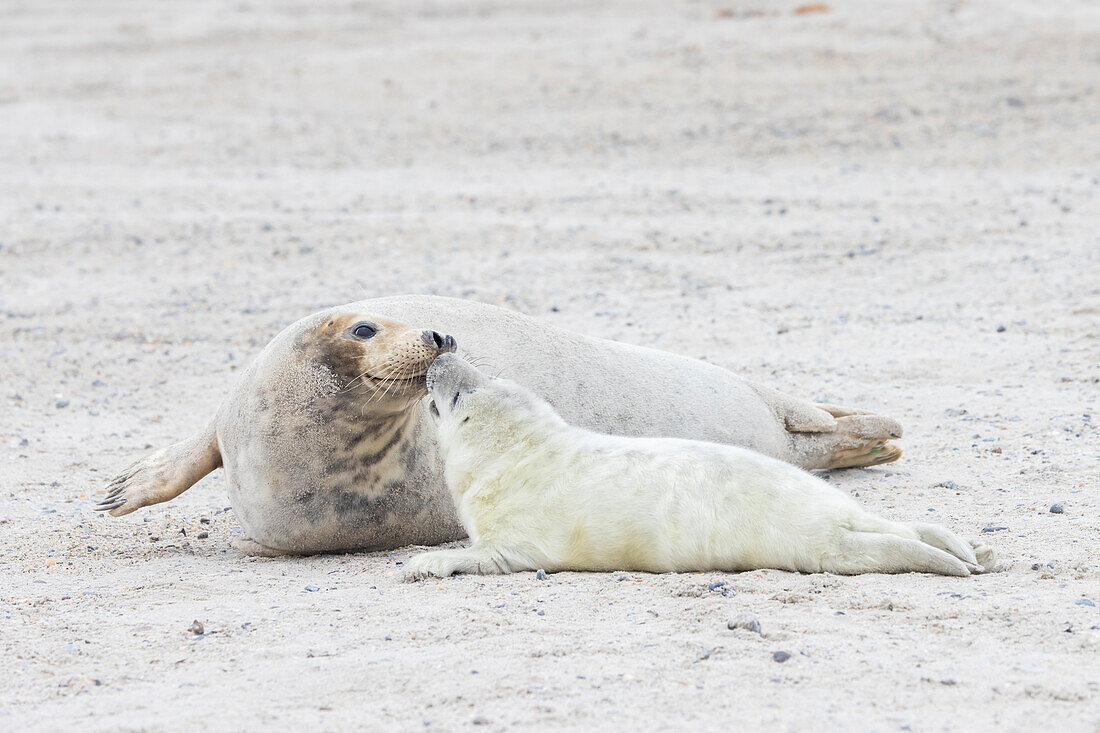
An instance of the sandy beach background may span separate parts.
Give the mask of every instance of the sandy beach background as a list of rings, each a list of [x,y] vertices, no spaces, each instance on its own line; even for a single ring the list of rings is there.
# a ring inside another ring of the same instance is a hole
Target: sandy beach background
[[[74,730],[627,729],[1100,730],[1100,6],[1091,2],[829,0],[829,7],[734,0],[683,2],[199,2],[0,3],[0,661],[0,729]],[[893,415],[906,427],[902,461],[876,470],[836,472],[826,478],[890,518],[937,521],[998,548],[999,572],[975,578],[800,575],[783,572],[518,576],[400,584],[400,566],[415,550],[280,560],[249,559],[228,546],[236,526],[218,473],[175,500],[115,521],[90,509],[104,483],[128,462],[201,426],[259,347],[291,320],[328,305],[397,292],[436,293],[500,303],[575,330],[704,358],[791,393]],[[726,628],[741,613],[758,618],[763,633]]]

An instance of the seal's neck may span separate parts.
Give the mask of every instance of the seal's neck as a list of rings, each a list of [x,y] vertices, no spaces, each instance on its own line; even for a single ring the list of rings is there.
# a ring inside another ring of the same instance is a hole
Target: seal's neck
[[[356,451],[375,453],[388,450],[403,439],[407,440],[416,433],[420,420],[420,410],[414,401],[402,409],[397,406],[380,409],[372,409],[370,402],[360,399],[341,399],[334,402],[327,411],[331,420],[342,425],[341,434],[351,436]]]
[[[481,433],[470,437],[462,436],[445,443],[444,450],[447,484],[456,500],[476,485],[500,479],[511,472],[518,466],[530,465],[533,456],[555,456],[568,449],[568,441],[563,439],[569,427],[562,424],[542,426],[537,429],[509,432]]]

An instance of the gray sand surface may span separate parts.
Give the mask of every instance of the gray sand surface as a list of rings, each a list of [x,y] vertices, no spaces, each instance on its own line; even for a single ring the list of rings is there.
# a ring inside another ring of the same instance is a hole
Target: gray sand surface
[[[797,3],[761,2],[218,2],[10,2],[0,5],[0,607],[0,730],[73,730],[618,729],[1100,730],[1100,5],[1094,2],[829,0],[829,12],[795,12]],[[279,560],[249,559],[228,546],[236,526],[217,472],[178,499],[116,521],[90,510],[105,481],[149,448],[177,440],[204,424],[245,364],[280,327],[311,311],[364,296],[414,291],[474,298],[518,309],[576,330],[707,359],[796,395],[885,412],[906,426],[900,463],[826,477],[884,516],[940,522],[963,535],[983,535],[1001,553],[998,573],[972,578],[800,575],[786,572],[517,576],[400,584],[401,564],[416,550]],[[726,627],[740,613],[757,617],[763,633]]]

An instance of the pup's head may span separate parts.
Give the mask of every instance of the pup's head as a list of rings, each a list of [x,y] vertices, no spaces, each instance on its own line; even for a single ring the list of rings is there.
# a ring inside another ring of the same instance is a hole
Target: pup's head
[[[508,380],[489,377],[451,352],[436,358],[426,373],[430,411],[438,426],[442,443],[445,450],[457,444],[479,447],[491,453],[506,450],[542,426],[560,423],[560,419],[549,405],[528,390]]]

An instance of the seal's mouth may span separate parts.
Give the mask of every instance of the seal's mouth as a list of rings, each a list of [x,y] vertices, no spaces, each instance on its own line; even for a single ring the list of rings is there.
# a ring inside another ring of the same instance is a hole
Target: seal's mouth
[[[405,378],[395,379],[391,377],[386,377],[367,374],[365,376],[370,379],[377,382],[398,384],[405,383],[422,383],[426,382],[427,377],[426,373]]]

